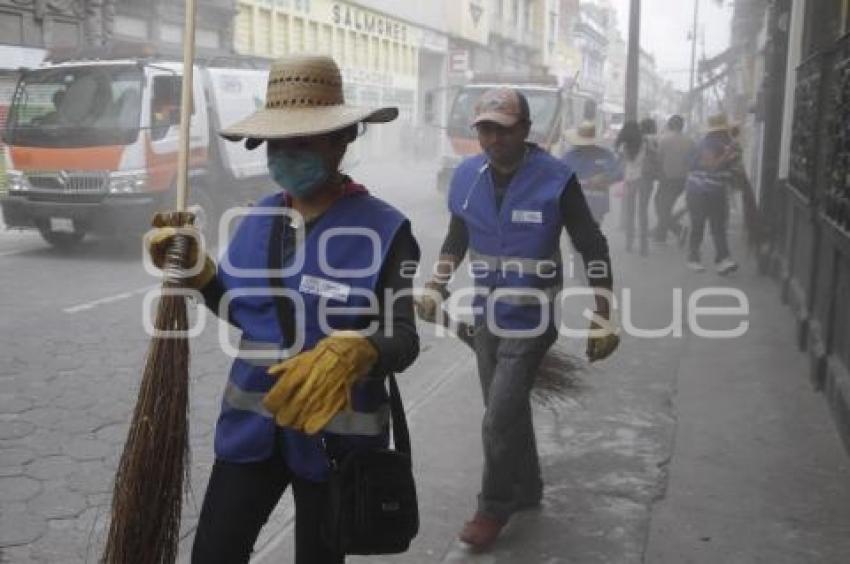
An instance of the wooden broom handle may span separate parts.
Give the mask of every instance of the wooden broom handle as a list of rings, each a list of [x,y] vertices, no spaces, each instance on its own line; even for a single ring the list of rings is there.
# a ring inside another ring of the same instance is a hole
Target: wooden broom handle
[[[188,195],[188,176],[190,145],[190,134],[193,94],[193,68],[195,40],[195,24],[196,0],[185,0],[185,24],[183,38],[183,71],[181,93],[180,120],[177,180],[176,211],[186,211]]]

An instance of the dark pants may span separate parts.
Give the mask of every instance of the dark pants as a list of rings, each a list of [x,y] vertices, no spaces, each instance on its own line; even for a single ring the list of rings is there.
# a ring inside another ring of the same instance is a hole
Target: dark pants
[[[475,346],[485,410],[482,426],[484,461],[481,492],[478,501],[478,510],[498,519],[507,519],[517,508],[538,503],[542,497],[543,487],[531,412],[530,394],[541,360],[558,335],[554,328],[538,338],[501,338],[492,334],[485,326],[475,336]]]
[[[672,213],[673,206],[685,188],[686,178],[665,178],[659,184],[659,188],[655,197],[655,206],[658,223],[654,234],[655,240],[661,242],[666,241],[668,232],[678,235],[682,227],[678,222],[678,216],[674,217]]]
[[[305,480],[293,475],[279,454],[266,461],[250,463],[234,463],[217,460],[214,464],[204,499],[192,551],[192,564],[239,564],[248,562],[257,536],[289,484],[292,484],[295,506],[295,564],[334,564],[344,562],[344,556],[330,553],[320,535],[320,525],[325,505],[328,485]]]
[[[729,210],[726,189],[718,189],[704,192],[688,191],[686,198],[691,221],[689,260],[699,262],[700,258],[700,249],[703,240],[705,224],[709,224],[715,249],[715,263],[729,257],[729,252],[727,240],[727,227]]]
[[[648,248],[648,209],[654,186],[654,181],[642,178],[638,180],[626,182],[625,187],[624,209],[625,219],[626,247],[628,251],[632,251],[635,238],[635,216],[637,216],[639,244],[641,252],[645,253]]]

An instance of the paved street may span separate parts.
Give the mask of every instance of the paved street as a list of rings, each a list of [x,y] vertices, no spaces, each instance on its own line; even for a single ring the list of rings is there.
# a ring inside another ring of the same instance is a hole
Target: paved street
[[[775,282],[758,276],[739,250],[743,269],[733,277],[689,273],[677,248],[654,249],[647,259],[623,253],[621,237],[610,215],[604,228],[610,234],[617,287],[631,289],[631,321],[636,327],[658,329],[670,324],[675,288],[681,288],[685,303],[695,290],[710,285],[739,288],[750,300],[749,331],[735,340],[704,339],[692,334],[685,311],[683,336],[651,339],[626,335],[613,359],[579,369],[571,396],[555,406],[536,406],[535,421],[546,486],[544,508],[517,515],[491,553],[473,556],[454,540],[462,523],[471,516],[479,483],[481,402],[472,354],[454,339],[434,336],[432,327],[422,326],[422,356],[400,380],[411,426],[422,522],[421,533],[407,554],[391,558],[351,558],[352,562],[583,563],[843,563],[850,553],[850,465],[823,400],[806,381],[804,360],[795,349],[791,314],[780,303]],[[97,562],[102,545],[113,476],[137,392],[148,340],[141,323],[143,297],[159,281],[143,272],[139,253],[92,240],[71,255],[53,251],[33,233],[0,232],[0,336],[0,563]],[[203,334],[192,342],[191,388],[192,494],[185,505],[182,560],[186,560],[211,463],[213,428],[229,361],[218,346],[216,321],[208,317]],[[435,258],[447,221],[442,198],[433,188],[433,168],[422,164],[356,166],[352,175],[411,216],[427,268]],[[292,560],[291,504],[288,492],[259,540],[254,561],[261,564]],[[579,356],[585,343],[562,337],[559,345]],[[713,328],[733,328],[741,319],[705,323]]]

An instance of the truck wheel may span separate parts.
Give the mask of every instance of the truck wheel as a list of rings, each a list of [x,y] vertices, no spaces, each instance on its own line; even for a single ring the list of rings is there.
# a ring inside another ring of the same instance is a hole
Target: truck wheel
[[[86,231],[75,225],[75,232],[57,232],[51,230],[49,224],[45,222],[38,222],[37,227],[43,239],[53,247],[63,251],[69,251],[78,246],[85,236]]]

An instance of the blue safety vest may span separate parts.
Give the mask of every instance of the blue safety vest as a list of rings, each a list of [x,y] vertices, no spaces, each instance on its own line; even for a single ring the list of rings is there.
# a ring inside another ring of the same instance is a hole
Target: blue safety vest
[[[470,268],[478,290],[473,305],[478,323],[488,319],[507,334],[526,335],[542,329],[553,322],[554,297],[563,285],[563,268],[559,244],[560,234],[563,226],[560,208],[561,195],[573,173],[567,165],[535,146],[530,146],[526,158],[511,180],[500,209],[497,209],[493,183],[486,156],[482,154],[467,159],[460,164],[452,179],[449,196],[449,210],[464,220],[469,234]],[[548,314],[548,324],[541,316]]]
[[[366,379],[355,384],[352,394],[353,411],[346,411],[336,416],[321,434],[311,436],[286,428],[278,430],[272,416],[260,402],[276,380],[267,374],[268,367],[277,362],[284,343],[273,292],[268,276],[249,272],[268,269],[270,238],[275,216],[260,213],[264,210],[280,210],[284,205],[283,194],[276,194],[260,201],[255,208],[259,212],[244,216],[230,242],[218,273],[229,302],[228,316],[231,322],[243,331],[239,354],[232,365],[216,428],[215,451],[217,458],[234,462],[247,462],[267,459],[274,453],[276,439],[290,469],[303,478],[318,481],[327,479],[329,466],[324,443],[343,450],[364,446],[386,446],[388,440],[386,394],[382,378]],[[302,340],[301,350],[309,350],[332,330],[365,329],[368,321],[365,311],[377,312],[376,290],[380,271],[395,234],[408,220],[392,206],[365,193],[344,196],[316,220],[303,242],[303,254],[297,252],[283,265],[292,267],[293,273],[283,273],[283,287],[295,306],[296,345]]]

